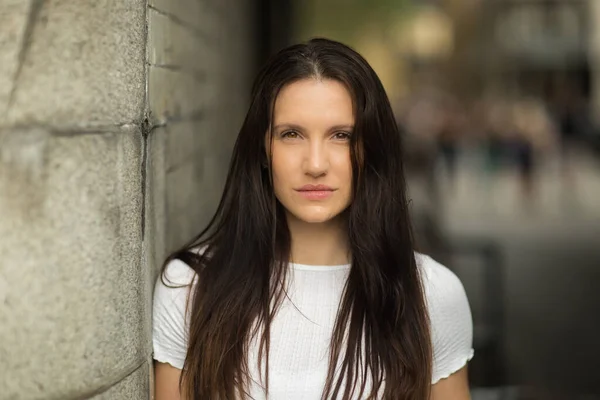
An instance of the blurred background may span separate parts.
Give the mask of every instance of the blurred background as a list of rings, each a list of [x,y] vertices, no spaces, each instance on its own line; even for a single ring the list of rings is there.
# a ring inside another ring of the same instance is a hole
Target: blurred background
[[[315,1],[303,2],[296,10],[295,34],[300,40],[317,35],[336,38],[354,46],[376,69],[388,92],[407,145],[406,152],[414,222],[420,248],[451,267],[464,282],[474,315],[476,355],[470,366],[473,399],[600,399],[600,347],[596,342],[600,319],[600,297],[597,283],[600,277],[600,42],[600,1],[559,0]]]
[[[414,227],[420,249],[447,265],[461,278],[469,297],[475,324],[475,357],[469,366],[474,400],[600,400],[600,291],[600,74],[600,0],[146,0],[78,2],[31,0],[0,0],[0,399],[147,399],[152,397],[150,314],[153,285],[165,256],[203,228],[214,212],[223,186],[231,150],[248,105],[250,84],[259,66],[280,47],[319,35],[343,41],[362,53],[378,73],[388,93],[406,144],[405,154]]]

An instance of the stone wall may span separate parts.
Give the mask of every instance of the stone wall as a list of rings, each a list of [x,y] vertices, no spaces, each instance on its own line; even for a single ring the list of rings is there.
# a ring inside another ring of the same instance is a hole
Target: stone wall
[[[151,372],[150,308],[153,285],[164,256],[201,229],[213,213],[221,191],[233,142],[247,105],[250,80],[255,71],[253,7],[249,0],[108,0],[82,1],[4,0],[0,2],[0,399],[149,399],[152,385]]]

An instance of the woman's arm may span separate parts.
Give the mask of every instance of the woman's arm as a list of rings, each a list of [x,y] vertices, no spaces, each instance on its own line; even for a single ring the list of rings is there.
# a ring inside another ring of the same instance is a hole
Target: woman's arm
[[[431,324],[431,332],[433,360],[432,367],[432,383],[430,400],[470,400],[467,366],[474,354],[473,347],[473,324],[468,299],[462,283],[452,271],[427,256],[420,256],[421,264],[425,273],[425,289]]]
[[[174,367],[167,363],[155,362],[154,365],[155,387],[155,400],[183,400],[180,394],[179,385],[181,370]]]
[[[192,269],[179,260],[173,260],[167,266],[163,275],[158,277],[154,292],[152,341],[153,345],[154,371],[155,382],[154,386],[155,392],[155,400],[183,400],[179,390],[179,383],[181,374],[185,361],[187,349],[187,332],[186,317],[187,301],[190,289],[189,285],[195,275]]]
[[[449,376],[448,378],[442,379],[432,386],[430,400],[470,400],[471,398],[468,383],[467,368],[466,366]]]

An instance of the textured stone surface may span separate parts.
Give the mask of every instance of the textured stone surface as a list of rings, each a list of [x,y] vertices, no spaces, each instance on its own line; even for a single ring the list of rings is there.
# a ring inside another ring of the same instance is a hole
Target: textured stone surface
[[[166,135],[162,129],[157,128],[150,131],[146,140],[145,153],[146,157],[145,168],[145,186],[144,190],[145,196],[144,228],[142,281],[144,285],[144,333],[145,347],[148,351],[148,361],[146,371],[150,393],[148,398],[153,399],[154,381],[151,356],[152,348],[152,305],[155,282],[166,256],[166,196],[165,181],[166,165],[165,161],[166,145]]]
[[[19,0],[5,0],[0,3],[0,127],[6,116],[6,109],[8,105],[9,97],[13,87],[13,80],[17,71],[19,63],[19,54],[22,46],[24,34],[26,29],[28,12],[30,8],[30,2]]]
[[[104,385],[121,371],[127,371],[146,359],[141,276],[141,134],[135,126],[126,126],[113,132],[92,134],[60,136],[43,130],[3,131],[0,135],[0,239],[0,280],[5,288],[0,316],[0,399],[70,398],[68,394],[84,393]]]
[[[217,6],[218,2],[204,1],[176,0],[149,0],[148,2],[151,7],[169,15],[171,19],[182,25],[189,27],[197,36],[205,38],[209,41],[216,47],[216,34],[219,32],[220,26],[223,22],[222,14]]]
[[[211,148],[216,151],[221,147],[218,142],[219,136],[215,129],[214,117],[206,115],[196,120],[189,120],[171,124],[164,128],[166,135],[166,163],[168,170],[173,170],[186,163],[196,161],[201,161],[206,149]]]
[[[212,216],[220,199],[227,174],[231,155],[231,146],[236,135],[233,131],[229,132],[223,132],[221,120],[216,116],[208,116],[203,120],[179,122],[160,129],[166,131],[167,139],[166,163],[167,167],[166,183],[167,211],[167,249],[172,250],[184,243],[201,231]]]
[[[40,5],[32,21],[31,39],[27,46],[22,69],[15,83],[16,87],[14,102],[9,110],[5,124],[16,125],[49,124],[56,126],[81,126],[110,124],[131,122],[142,118],[145,84],[144,86],[145,34],[145,1],[98,0],[91,2],[76,2],[65,0],[34,2]]]
[[[105,392],[97,396],[90,398],[93,400],[149,400],[149,364],[144,363],[140,368],[120,382]]]
[[[243,0],[131,0],[99,0],[95,2],[3,0],[0,9],[0,305],[0,400],[16,399],[65,400],[86,398],[101,399],[148,399],[151,394],[151,295],[157,274],[168,251],[180,245],[203,229],[215,210],[222,191],[233,142],[244,116],[251,77],[254,73],[251,1]],[[151,111],[149,131],[145,137],[136,126],[126,124],[143,119],[144,105]],[[14,87],[14,97],[9,110],[6,105]]]
[[[188,72],[150,66],[149,71],[149,82],[148,95],[151,114],[154,121],[163,121],[171,119],[185,119],[192,118],[200,113],[214,112],[218,89],[217,82],[209,76],[205,79]]]
[[[166,178],[167,196],[167,248],[171,251],[182,245],[205,228],[215,211],[223,189],[225,168],[221,168],[227,159],[225,160],[207,156],[206,150],[198,161],[191,161],[168,173]]]
[[[203,170],[204,165],[204,154],[199,153],[197,162],[190,161],[182,165],[177,169],[169,172],[166,177],[167,219],[167,249],[171,251],[175,250],[185,243],[202,230],[210,218],[209,214],[216,208],[212,199],[214,195],[211,191],[210,176],[207,177]]]
[[[164,128],[156,128],[151,131],[147,140],[146,151],[147,159],[146,163],[145,214],[145,227],[144,250],[147,277],[150,288],[149,294],[152,293],[156,276],[161,267],[166,255],[166,183],[165,179],[167,167],[166,160],[166,146],[167,136]]]
[[[211,73],[215,71],[214,61],[218,52],[213,43],[209,43],[207,39],[200,36],[195,32],[186,26],[176,22],[168,15],[161,13],[151,7],[148,11],[149,37],[149,43],[153,44],[149,46],[148,57],[150,63],[155,64],[182,67],[189,71],[194,71],[200,75]],[[199,2],[193,2],[193,4],[199,4]]]

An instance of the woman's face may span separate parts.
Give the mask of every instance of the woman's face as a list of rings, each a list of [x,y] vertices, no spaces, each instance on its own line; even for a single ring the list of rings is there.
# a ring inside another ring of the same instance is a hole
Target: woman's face
[[[305,79],[287,85],[280,92],[276,100],[274,110],[273,138],[271,144],[273,182],[276,197],[286,210],[288,217],[309,223],[322,223],[332,220],[347,208],[351,201],[352,169],[350,157],[350,138],[354,125],[354,117],[352,99],[346,87],[338,81],[326,80]]]

